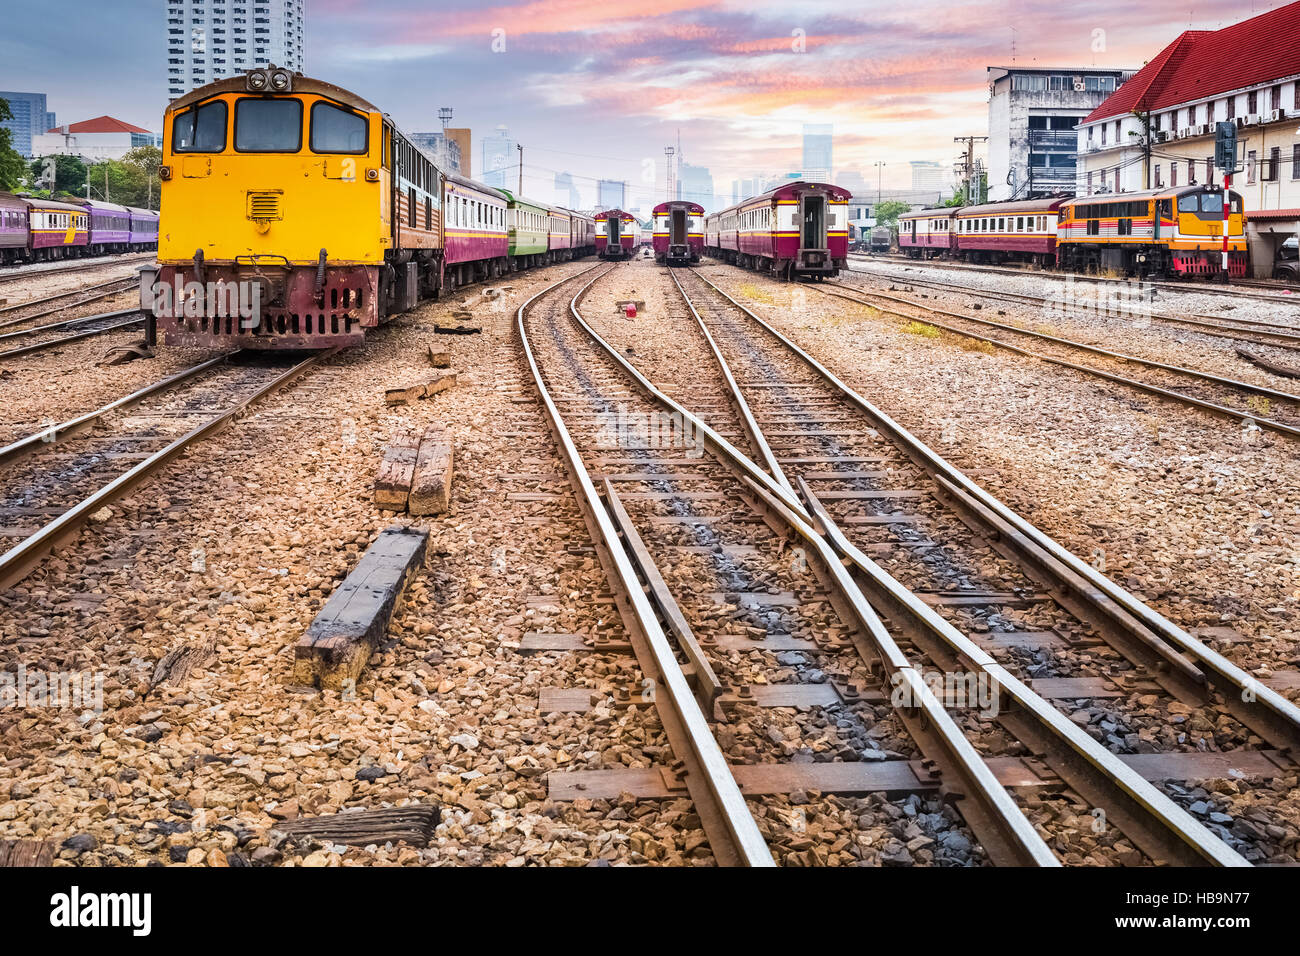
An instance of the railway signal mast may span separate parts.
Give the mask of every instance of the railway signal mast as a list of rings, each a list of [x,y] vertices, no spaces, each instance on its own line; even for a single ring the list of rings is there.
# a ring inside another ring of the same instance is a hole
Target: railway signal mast
[[[1224,172],[1223,196],[1222,263],[1223,279],[1226,285],[1230,281],[1229,260],[1229,240],[1230,190],[1232,175],[1238,171],[1237,148],[1237,134],[1235,122],[1230,120],[1225,122],[1218,122],[1216,126],[1215,165]]]
[[[676,151],[674,147],[670,145],[664,148],[666,159],[666,173],[667,201],[671,201],[676,198],[674,186],[675,179],[673,165],[673,157]]]

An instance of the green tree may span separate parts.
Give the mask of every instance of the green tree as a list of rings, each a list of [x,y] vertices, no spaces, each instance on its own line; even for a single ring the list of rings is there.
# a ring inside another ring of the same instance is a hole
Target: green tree
[[[898,217],[910,209],[910,204],[900,201],[890,200],[879,203],[874,209],[877,225],[896,227]]]
[[[22,156],[12,146],[12,131],[0,127],[0,189],[13,190],[18,186],[23,177],[25,164]],[[0,122],[12,120],[13,116],[8,101],[0,98]]]
[[[87,169],[85,163],[76,156],[56,155],[34,159],[30,165],[30,180],[34,183],[43,183],[47,174],[47,169],[52,165],[55,172],[55,185],[53,193],[81,197],[85,196]],[[54,198],[49,192],[42,190],[36,193]]]
[[[138,197],[138,201],[130,204],[143,208],[158,209],[160,196],[158,173],[163,155],[161,149],[155,146],[141,146],[133,149],[126,153],[122,160],[123,165],[139,171],[144,184],[144,194]]]

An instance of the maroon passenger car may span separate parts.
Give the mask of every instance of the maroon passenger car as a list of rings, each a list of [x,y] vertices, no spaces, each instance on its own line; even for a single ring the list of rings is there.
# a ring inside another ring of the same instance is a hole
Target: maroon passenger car
[[[653,210],[652,241],[656,262],[673,265],[678,264],[698,263],[704,243],[703,220],[704,208],[695,202],[677,200],[658,204]]]
[[[837,275],[847,264],[849,191],[831,184],[798,181],[785,184],[706,218],[706,247],[710,254],[725,261],[788,278],[804,275],[820,278]]]

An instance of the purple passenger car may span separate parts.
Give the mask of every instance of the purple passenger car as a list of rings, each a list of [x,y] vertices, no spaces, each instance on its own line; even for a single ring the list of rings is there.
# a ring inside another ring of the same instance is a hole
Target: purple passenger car
[[[126,206],[96,200],[82,200],[79,204],[84,206],[89,216],[89,255],[94,255],[128,251],[131,233],[131,214]]]
[[[23,201],[7,193],[0,193],[0,265],[9,265],[18,261],[26,261],[29,238],[27,206]]]
[[[159,212],[135,207],[126,207],[130,215],[130,246],[132,251],[141,251],[147,249],[156,249],[159,230]]]

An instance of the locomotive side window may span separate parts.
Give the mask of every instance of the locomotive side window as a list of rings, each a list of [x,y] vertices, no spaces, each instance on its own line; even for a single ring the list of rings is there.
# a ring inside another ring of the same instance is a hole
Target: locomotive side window
[[[363,154],[367,152],[367,141],[368,125],[364,116],[319,100],[311,107],[311,122],[310,145],[313,152]]]
[[[242,152],[299,152],[302,144],[302,102],[296,99],[269,99],[243,98],[236,103],[235,118],[235,150]]]
[[[173,118],[172,146],[173,152],[222,152],[226,145],[226,131],[227,109],[225,101],[217,100],[188,109]]]

